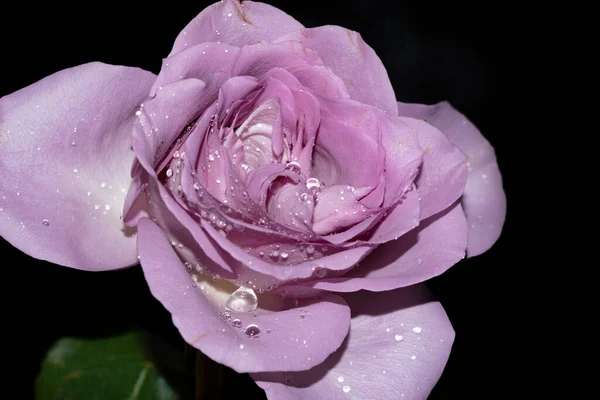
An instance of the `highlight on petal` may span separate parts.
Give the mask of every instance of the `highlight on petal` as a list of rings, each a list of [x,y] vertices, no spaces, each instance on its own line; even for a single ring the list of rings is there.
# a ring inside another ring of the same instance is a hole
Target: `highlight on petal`
[[[479,255],[489,249],[500,236],[506,215],[506,196],[503,189],[501,174],[499,170],[494,150],[490,144],[473,124],[446,101],[438,104],[430,106],[418,104],[410,104],[398,103],[398,115],[422,119],[439,129],[448,138],[451,143],[462,151],[467,157],[468,178],[461,201],[469,224],[469,242],[467,252],[468,257]]]
[[[140,69],[96,63],[91,63],[60,71],[27,87],[0,99],[0,226],[0,235],[16,247],[33,257],[74,268],[88,270],[107,270],[121,268],[137,263],[134,238],[131,231],[126,229],[121,218],[125,194],[131,182],[130,173],[134,156],[130,149],[130,138],[135,110],[146,97],[155,78],[153,74]]]
[[[307,299],[289,299],[269,293],[273,297],[264,299],[258,296],[253,303],[227,310],[223,306],[237,288],[222,279],[213,285],[198,275],[190,274],[180,260],[160,228],[148,219],[143,217],[138,224],[138,250],[143,271],[152,293],[172,315],[174,323],[186,341],[217,362],[224,364],[239,372],[294,371],[306,370],[321,363],[340,346],[347,334],[350,320],[350,311],[344,300],[336,295],[323,293],[316,297]],[[257,296],[253,292],[247,296]]]
[[[433,300],[423,284],[397,290],[381,293],[359,292],[344,296],[352,311],[350,332],[344,344],[323,363],[307,371],[297,372],[280,372],[251,374],[258,385],[265,390],[268,399],[278,400],[315,399],[376,399],[380,400],[415,399],[426,399],[442,374],[450,353],[454,338],[454,331],[441,304]]]
[[[175,41],[171,55],[193,45],[205,42],[220,42],[240,47],[263,40],[272,41],[285,34],[304,28],[299,22],[284,12],[270,5],[258,2],[248,1],[240,2],[236,0],[225,0],[213,4],[205,9],[184,28]]]

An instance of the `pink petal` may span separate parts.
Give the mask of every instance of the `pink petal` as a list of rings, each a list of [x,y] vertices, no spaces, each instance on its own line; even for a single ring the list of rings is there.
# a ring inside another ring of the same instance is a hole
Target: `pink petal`
[[[88,270],[107,270],[121,268],[136,263],[135,240],[130,230],[125,229],[121,217],[125,193],[131,181],[130,172],[134,157],[130,149],[130,137],[135,111],[146,97],[155,78],[154,74],[138,69],[94,63],[61,71],[25,88],[4,97],[0,101],[0,235],[16,247],[34,257],[74,268]]]
[[[397,108],[395,94],[387,73],[380,59],[371,47],[366,44],[358,33],[338,26],[323,26],[318,28],[303,29],[284,36],[278,39],[278,42],[293,40],[301,42],[309,49],[317,52],[327,67],[331,68],[336,75],[344,82],[351,99],[367,104],[376,106],[384,110],[390,115],[397,115]]]
[[[317,198],[317,203],[314,209],[314,221],[313,230],[320,235],[326,235],[360,222],[366,219],[379,211],[379,209],[367,209],[355,196],[354,191],[350,189],[347,185],[335,185],[327,187],[321,191]]]
[[[205,42],[222,42],[240,47],[263,40],[271,41],[285,34],[303,28],[300,23],[282,11],[270,5],[257,2],[247,1],[241,3],[235,0],[226,0],[213,4],[205,9],[184,28],[175,41],[171,54],[178,52],[190,46]]]
[[[420,198],[420,220],[425,219],[432,215],[449,207],[462,195],[467,179],[466,157],[458,148],[451,144],[445,136],[436,128],[423,121],[409,118],[402,118],[402,121],[415,130],[420,144],[423,150],[423,161],[420,172],[416,182]]]
[[[444,102],[432,106],[398,103],[399,114],[415,118],[423,119],[443,132],[453,145],[459,148],[467,157],[468,179],[461,201],[469,224],[469,243],[467,251],[468,256],[475,256],[484,252],[492,246],[499,237],[506,217],[506,197],[503,190],[501,173],[500,173],[493,148],[474,125],[448,103]]]
[[[230,317],[242,320],[242,329],[233,327],[231,323],[219,316],[215,311],[215,299],[210,300],[197,288],[192,287],[193,281],[160,229],[145,217],[139,224],[138,250],[145,276],[152,293],[172,315],[174,323],[185,340],[217,362],[227,365],[238,372],[285,371],[296,371],[308,369],[322,362],[339,347],[347,334],[350,316],[349,308],[339,296],[324,293],[320,298],[304,300],[292,308],[286,308],[280,303],[269,309],[259,307],[254,314],[232,312]],[[261,330],[260,338],[249,338],[243,330],[250,324],[256,324]]]
[[[401,118],[388,116],[380,112],[377,119],[381,124],[381,144],[385,150],[385,187],[384,206],[389,206],[397,202],[402,195],[411,187],[422,163],[423,152],[420,146],[416,132],[404,122]]]
[[[402,287],[425,281],[444,272],[464,257],[467,244],[467,227],[462,207],[458,204],[453,207],[422,222],[419,227],[402,236],[397,240],[380,245],[358,266],[342,277],[322,280],[305,284],[318,289],[342,292],[349,292],[364,289],[372,291],[385,291]]]
[[[378,151],[378,142],[351,124],[339,120],[322,117],[314,148],[312,176],[318,178],[322,185],[330,186],[335,185],[349,185],[354,187],[377,186],[378,178],[383,173],[383,154]]]
[[[440,377],[448,360],[455,335],[447,316],[440,303],[434,301],[425,286],[418,285],[384,293],[359,292],[345,297],[352,310],[351,328],[348,338],[339,350],[333,354],[323,363],[307,371],[289,373],[281,372],[252,374],[258,385],[265,390],[268,399],[279,400],[320,399],[375,399],[379,400],[426,399]]]

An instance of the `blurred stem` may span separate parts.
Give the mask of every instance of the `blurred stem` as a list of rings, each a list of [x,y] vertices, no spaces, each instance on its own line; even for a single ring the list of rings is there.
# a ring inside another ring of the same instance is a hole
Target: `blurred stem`
[[[195,400],[224,400],[223,385],[224,370],[221,364],[215,362],[193,347],[186,343],[184,353],[185,353],[186,367],[194,370],[195,382]]]

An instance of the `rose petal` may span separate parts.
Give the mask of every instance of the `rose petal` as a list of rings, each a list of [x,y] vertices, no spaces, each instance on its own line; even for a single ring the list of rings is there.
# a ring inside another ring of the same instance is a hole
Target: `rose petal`
[[[286,400],[299,399],[391,399],[411,398],[426,399],[441,376],[449,356],[455,335],[447,316],[440,303],[433,300],[423,284],[385,293],[359,292],[345,297],[352,310],[350,333],[344,345],[323,363],[307,371],[289,373],[281,372],[252,374],[258,385],[266,391],[268,399]]]
[[[343,80],[351,99],[367,104],[376,106],[384,110],[390,115],[397,115],[396,97],[386,70],[380,59],[372,48],[366,44],[358,33],[338,26],[324,26],[316,28],[302,29],[279,38],[276,42],[282,42],[290,40],[295,40],[301,42],[308,48],[317,52],[326,66],[332,69],[335,74]]]
[[[449,142],[447,138],[436,128],[420,120],[405,118],[401,120],[415,130],[420,144],[423,150],[423,161],[420,172],[416,182],[420,198],[420,219],[423,220],[436,213],[449,207],[462,195],[467,179],[466,159],[463,153]]]
[[[240,48],[222,43],[204,43],[189,47],[184,50],[170,56],[163,60],[162,67],[155,83],[152,88],[152,95],[155,94],[158,88],[177,81],[193,78],[201,80],[206,83],[207,87],[211,89],[211,93],[216,93],[220,87],[221,76],[224,75],[226,80],[231,76],[230,72],[239,54]]]
[[[381,144],[386,153],[385,162],[385,193],[383,205],[388,206],[396,203],[399,199],[412,185],[422,163],[423,152],[419,144],[417,135],[414,130],[405,123],[401,118],[388,116],[380,112],[378,115],[378,120],[381,125]]]
[[[372,246],[365,245],[351,248],[328,255],[322,257],[312,261],[307,257],[308,261],[284,268],[280,265],[270,263],[247,252],[231,241],[219,234],[210,224],[203,220],[202,227],[219,246],[228,253],[235,260],[250,269],[259,273],[272,277],[281,282],[287,282],[311,278],[317,269],[339,273],[344,273],[363,259],[371,251]]]
[[[379,211],[379,209],[367,209],[355,196],[354,192],[346,185],[336,185],[328,187],[321,191],[317,198],[317,203],[314,209],[314,219],[313,230],[320,235],[326,235],[362,221]]]
[[[425,281],[444,272],[464,257],[467,244],[467,227],[464,215],[460,203],[421,222],[419,227],[402,236],[397,240],[383,244],[376,248],[370,256],[343,277],[317,281],[305,284],[318,289],[342,292],[349,292],[364,289],[372,291],[384,291],[406,286]]]
[[[419,224],[419,218],[420,210],[417,191],[413,189],[408,191],[400,201],[386,211],[386,215],[381,218],[381,222],[370,231],[368,238],[363,238],[366,242],[374,244],[386,243],[388,241],[397,239],[414,228]]]
[[[174,323],[185,340],[217,362],[224,364],[241,373],[279,370],[295,371],[308,369],[324,361],[343,341],[348,331],[350,312],[344,301],[338,296],[330,294],[300,303],[298,308],[284,309],[280,311],[271,311],[260,308],[255,311],[256,317],[246,313],[232,313],[232,317],[242,318],[242,329],[236,328],[216,313],[214,303],[199,290],[192,287],[192,280],[160,229],[145,217],[139,224],[138,248],[145,276],[152,293],[172,315]],[[249,338],[243,330],[250,324],[256,324],[261,330],[260,338]]]
[[[271,41],[289,32],[302,29],[302,25],[290,16],[275,7],[259,2],[245,1],[241,3],[234,0],[226,0],[213,4],[205,9],[185,27],[176,39],[172,50],[171,55],[193,45],[205,42],[221,42],[231,44],[240,47],[263,40]]]
[[[484,252],[492,246],[500,235],[506,216],[506,198],[502,185],[502,178],[497,163],[493,148],[474,125],[448,103],[444,102],[432,106],[398,103],[398,110],[400,114],[409,117],[423,119],[443,132],[453,145],[459,148],[467,157],[468,179],[461,201],[469,224],[469,243],[467,251],[467,256],[475,256]]]
[[[61,71],[14,93],[0,99],[0,210],[0,235],[12,244],[33,257],[78,269],[93,270],[106,270],[120,268],[136,263],[135,241],[120,219],[125,192],[131,181],[129,174],[133,160],[133,154],[130,150],[130,136],[135,110],[146,97],[155,78],[154,74],[138,69],[94,63],[90,63]]]
[[[354,126],[339,120],[322,117],[314,148],[312,176],[318,178],[322,185],[349,185],[355,187],[377,187],[378,177],[382,174],[384,160],[383,154],[378,151],[378,142],[362,132]]]

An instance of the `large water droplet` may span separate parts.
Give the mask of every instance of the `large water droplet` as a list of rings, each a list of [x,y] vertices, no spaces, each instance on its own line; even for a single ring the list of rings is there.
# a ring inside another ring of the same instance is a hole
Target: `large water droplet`
[[[261,329],[256,325],[255,324],[251,324],[246,327],[245,332],[246,335],[251,338],[257,338],[259,337],[261,333]]]
[[[319,180],[316,178],[310,178],[306,180],[306,185],[309,190],[316,189],[320,188],[321,184]]]
[[[229,309],[239,312],[249,312],[253,311],[257,308],[258,302],[257,296],[253,290],[242,286],[232,293],[226,304]]]
[[[287,163],[285,168],[295,173],[300,174],[301,170],[301,168],[300,164],[294,161]]]

